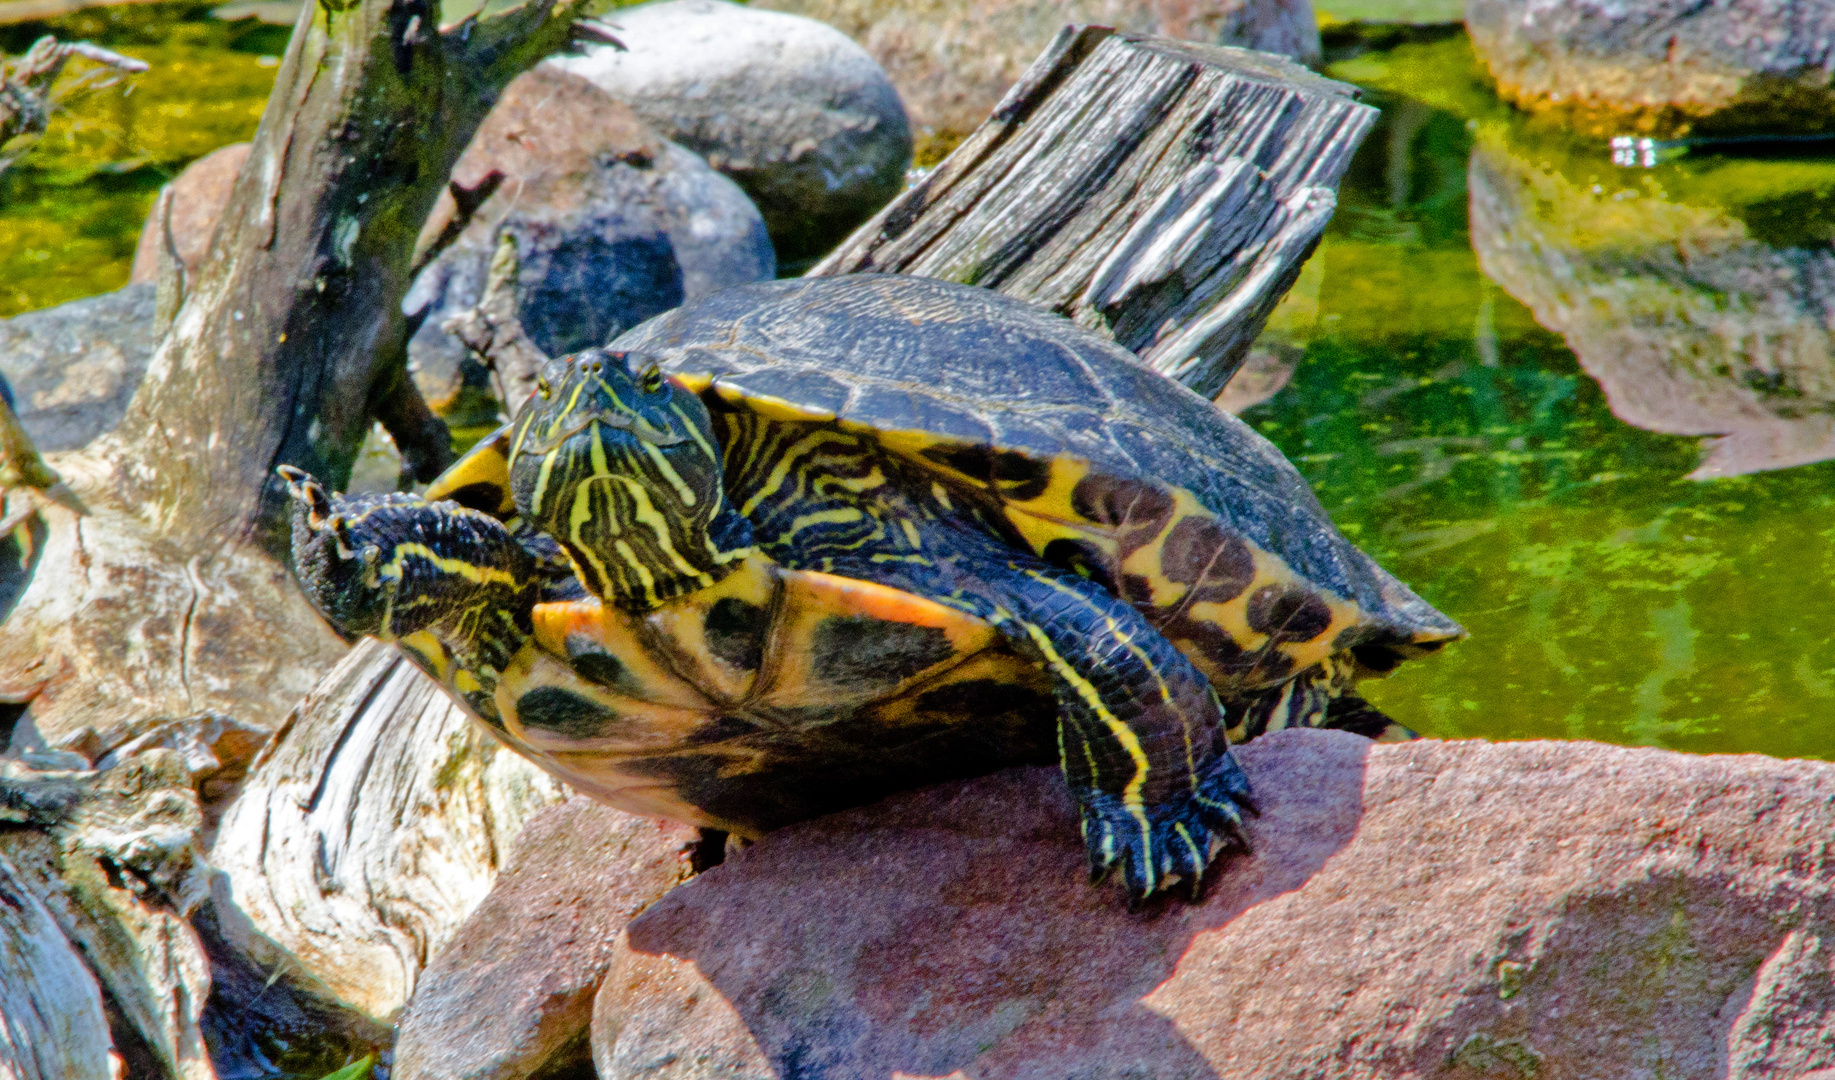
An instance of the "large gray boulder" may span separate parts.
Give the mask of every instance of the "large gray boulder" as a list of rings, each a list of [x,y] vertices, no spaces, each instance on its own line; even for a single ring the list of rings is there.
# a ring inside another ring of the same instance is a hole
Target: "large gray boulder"
[[[1474,48],[1495,79],[1500,94],[1527,109],[1551,114],[1595,135],[1810,131],[1835,131],[1835,6],[1824,0],[1641,0],[1635,4],[1614,0],[1466,0],[1466,23]]]
[[[423,245],[456,227],[458,236],[418,277],[404,301],[404,311],[424,319],[409,347],[417,382],[435,409],[449,416],[466,409],[456,397],[478,381],[461,341],[441,329],[443,320],[478,303],[500,235],[514,237],[522,267],[516,292],[518,315],[531,339],[551,356],[601,344],[645,319],[713,291],[775,275],[775,255],[760,214],[740,189],[693,154],[667,141],[592,82],[547,65],[522,75],[509,86],[454,169],[452,182],[469,191],[495,173],[502,177],[494,192],[466,219],[450,191],[442,196],[423,232]]]
[[[671,139],[696,152],[747,191],[764,216],[780,259],[788,266],[802,265],[825,252],[901,190],[911,155],[911,135],[899,94],[871,56],[843,34],[816,21],[715,0],[667,0],[618,11],[610,18],[627,52],[606,45],[588,46],[581,55],[551,59],[547,64],[588,78]]]
[[[10,385],[21,424],[41,452],[75,449],[116,426],[140,382],[157,341],[154,334],[155,288],[147,284],[128,286],[120,290],[0,320],[0,378]]]
[[[1126,32],[1250,48],[1285,55],[1311,65],[1320,61],[1321,45],[1311,0],[758,0],[751,6],[798,14],[830,24],[857,40],[885,68],[902,96],[914,127],[942,139],[939,150],[984,122],[1007,91],[1062,27],[1068,24],[1111,26]]]

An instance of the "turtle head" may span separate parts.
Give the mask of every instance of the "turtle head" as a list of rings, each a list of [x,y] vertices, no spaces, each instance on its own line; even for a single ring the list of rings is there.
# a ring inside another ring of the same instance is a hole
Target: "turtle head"
[[[282,465],[278,469],[294,499],[291,555],[295,577],[310,602],[343,634],[384,636],[392,590],[380,574],[385,555],[383,546],[353,526],[346,499],[328,494],[318,481],[300,469]]]
[[[647,610],[680,595],[713,585],[750,547],[750,527],[725,505],[720,449],[706,408],[697,396],[639,355],[594,349],[549,361],[537,382],[537,390],[519,410],[511,435],[510,484],[518,512],[561,544],[572,559],[583,585],[602,599],[628,609]]]

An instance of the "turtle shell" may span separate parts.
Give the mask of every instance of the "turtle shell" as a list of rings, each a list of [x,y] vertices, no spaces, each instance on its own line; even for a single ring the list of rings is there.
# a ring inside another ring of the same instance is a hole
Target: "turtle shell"
[[[1273,686],[1317,665],[1341,662],[1354,677],[1385,674],[1403,660],[1463,636],[1463,630],[1374,563],[1335,529],[1303,478],[1276,448],[1244,423],[1142,364],[1123,348],[1056,315],[985,289],[898,275],[849,276],[761,283],[726,290],[657,317],[618,337],[608,348],[644,354],[718,410],[745,412],[772,422],[834,426],[871,439],[918,468],[909,472],[984,503],[1012,543],[1097,580],[1132,603],[1227,695]]]

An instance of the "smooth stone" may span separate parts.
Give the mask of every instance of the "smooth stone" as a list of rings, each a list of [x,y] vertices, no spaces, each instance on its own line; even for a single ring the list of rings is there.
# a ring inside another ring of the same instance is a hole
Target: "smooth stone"
[[[1691,132],[1835,132],[1835,7],[1822,0],[1641,0],[1635,4],[1616,0],[1466,0],[1466,24],[1474,49],[1491,73],[1501,95],[1529,111],[1546,112],[1592,135],[1648,134],[1667,138]]]
[[[902,0],[762,0],[750,6],[793,13],[828,23],[860,42],[889,75],[906,105],[913,128],[933,134],[966,135],[987,119],[1007,91],[1064,25],[1109,25],[1125,32],[1244,47],[1285,55],[1311,65],[1320,62],[1321,45],[1311,0]]]
[[[153,332],[155,293],[153,285],[130,285],[125,288],[0,320],[0,379],[9,384],[21,425],[43,453],[79,448],[118,423],[141,380],[157,342]]]
[[[550,59],[547,64],[585,77],[631,108],[666,137],[699,154],[742,187],[762,212],[780,261],[798,267],[819,257],[902,190],[912,148],[910,129],[899,94],[872,56],[843,34],[822,22],[719,0],[666,0],[618,10],[607,18],[628,51],[591,44],[578,55]]]
[[[144,224],[130,270],[130,284],[157,282],[162,223],[169,225],[174,250],[183,263],[188,278],[196,275],[208,250],[217,223],[229,199],[236,178],[253,145],[246,142],[226,145],[191,163],[162,190]]]
[[[629,920],[689,875],[684,849],[698,839],[693,827],[630,816],[578,796],[529,819],[493,889],[424,972],[399,1024],[392,1075],[397,1080],[518,1080],[539,1070],[585,1063],[564,1058],[583,1057],[592,1004],[618,933]]]
[[[1723,477],[1835,459],[1835,251],[1806,235],[1797,244],[1761,238],[1735,212],[1708,204],[1673,201],[1635,186],[1604,190],[1573,165],[1564,169],[1500,140],[1480,139],[1467,168],[1472,244],[1485,274],[1532,311],[1540,324],[1562,335],[1588,375],[1598,381],[1616,417],[1643,429],[1669,434],[1710,436],[1694,479]]]
[[[542,350],[555,356],[602,344],[649,317],[719,289],[775,276],[776,258],[759,212],[739,188],[694,155],[666,140],[588,80],[543,65],[512,81],[454,168],[453,183],[474,190],[493,170],[503,175],[502,183],[442,254],[421,272],[403,302],[404,312],[425,317],[409,346],[410,368],[433,409],[451,417],[474,409],[461,399],[481,378],[461,341],[441,329],[441,322],[480,301],[501,232],[514,236],[522,266],[515,295],[524,329]],[[450,191],[440,197],[421,236],[424,245],[454,221],[458,208]]]
[[[1697,755],[1578,742],[1374,744],[1343,732],[1283,729],[1238,750],[1262,811],[1250,828],[1255,853],[1214,868],[1207,899],[1197,906],[1167,898],[1129,915],[1115,886],[1089,887],[1071,802],[1056,769],[1020,769],[918,792],[779,831],[671,893],[627,926],[594,1007],[593,1060],[603,1080],[897,1076],[1050,1078],[1393,1077],[1506,1078],[1785,1077],[1835,1066],[1835,763]]]

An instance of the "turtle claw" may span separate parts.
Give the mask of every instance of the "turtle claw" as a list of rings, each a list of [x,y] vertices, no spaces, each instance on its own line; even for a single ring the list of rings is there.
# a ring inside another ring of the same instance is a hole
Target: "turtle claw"
[[[1195,903],[1202,899],[1205,872],[1215,853],[1228,849],[1249,850],[1244,818],[1258,813],[1250,797],[1249,781],[1227,753],[1211,763],[1190,790],[1173,799],[1144,807],[1144,813],[1132,812],[1118,795],[1099,791],[1086,792],[1083,799],[1083,826],[1092,884],[1098,884],[1119,868],[1132,912],[1155,893],[1183,880],[1188,901]]]
[[[311,523],[315,526],[331,514],[330,499],[321,484],[310,474],[294,466],[281,465],[276,467],[276,471],[286,482],[291,496],[307,507]]]

